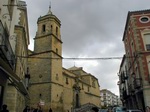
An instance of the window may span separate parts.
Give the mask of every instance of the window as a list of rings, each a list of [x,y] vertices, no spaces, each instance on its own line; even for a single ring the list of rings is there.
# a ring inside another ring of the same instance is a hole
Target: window
[[[58,49],[56,47],[56,53],[58,53]]]
[[[76,94],[76,106],[78,109],[79,105],[79,94]]]
[[[135,70],[136,74],[136,78],[140,78],[140,76],[138,67],[135,68],[136,72]]]
[[[150,51],[150,33],[146,33],[148,34],[144,34],[144,40],[145,46],[145,50]]]
[[[56,34],[58,37],[58,27],[56,27]]]
[[[124,77],[124,72],[122,72],[120,77],[121,79],[121,83],[124,83],[125,82]]]
[[[66,76],[66,84],[70,84],[68,82],[68,78]]]
[[[51,33],[53,30],[53,26],[51,24]]]
[[[146,46],[146,50],[149,51],[150,51],[150,44],[147,44]]]
[[[143,16],[139,18],[139,21],[142,23],[148,23],[150,20],[148,16]]]
[[[89,89],[90,89],[88,86],[88,91],[89,93]]]
[[[46,25],[43,25],[42,28],[42,32],[45,32],[46,30]]]
[[[59,80],[58,75],[57,73],[56,76],[56,80]]]
[[[84,85],[82,83],[82,90],[84,90]]]
[[[96,87],[94,78],[92,81],[92,86],[95,87]]]

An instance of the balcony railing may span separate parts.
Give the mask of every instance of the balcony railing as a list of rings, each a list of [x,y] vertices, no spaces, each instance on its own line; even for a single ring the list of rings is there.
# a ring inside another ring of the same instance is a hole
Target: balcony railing
[[[127,92],[125,89],[123,92],[123,99],[126,99],[128,97]]]
[[[2,58],[5,62],[9,64],[12,69],[14,68],[15,61],[15,57],[13,52],[12,49],[12,48],[9,41],[9,36],[6,32],[0,20],[0,58]]]
[[[141,86],[141,78],[135,78],[133,82],[134,86],[135,89],[139,89]]]
[[[134,89],[133,84],[130,84],[129,87],[129,93],[130,95],[135,92],[135,87]]]

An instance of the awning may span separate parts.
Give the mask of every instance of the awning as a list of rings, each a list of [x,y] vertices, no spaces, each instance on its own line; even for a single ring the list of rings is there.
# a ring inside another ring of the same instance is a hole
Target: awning
[[[10,65],[7,65],[0,57],[0,69],[4,72],[5,72],[9,80],[13,83],[16,88],[17,89],[28,98],[29,98],[29,94],[28,91],[25,86],[23,82],[12,70],[9,66]]]

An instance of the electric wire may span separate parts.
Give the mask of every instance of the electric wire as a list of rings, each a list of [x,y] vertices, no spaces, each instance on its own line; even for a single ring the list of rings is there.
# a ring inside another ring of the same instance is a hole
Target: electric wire
[[[57,59],[57,60],[61,59],[66,60],[112,60],[117,59],[121,59],[124,57],[86,57],[88,58],[84,57],[80,57],[82,58],[78,57],[72,58],[64,57],[58,58],[44,57],[38,57],[34,56],[36,57],[32,56],[18,56],[16,57],[25,58],[31,58],[35,59],[33,58],[38,59]]]

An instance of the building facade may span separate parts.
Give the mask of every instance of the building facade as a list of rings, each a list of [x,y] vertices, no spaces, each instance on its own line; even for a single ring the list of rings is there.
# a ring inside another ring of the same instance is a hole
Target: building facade
[[[34,39],[35,43],[34,44],[34,51],[29,51],[28,65],[30,70],[30,74],[31,76],[29,89],[30,99],[30,106],[35,108],[39,105],[44,111],[48,111],[51,108],[53,111],[58,112],[66,112],[76,111],[76,109],[83,109],[85,110],[89,108],[89,103],[94,105],[98,107],[100,107],[100,93],[98,79],[92,75],[87,73],[80,67],[73,67],[69,69],[63,68],[62,65],[62,43],[60,30],[61,24],[60,20],[51,12],[51,9],[49,9],[48,13],[45,15],[38,18],[37,25],[38,27],[36,35]],[[85,106],[82,108],[82,104],[83,105]]]
[[[0,109],[2,105],[3,104],[7,104],[8,108],[11,112],[21,112],[25,106],[26,100],[28,96],[28,92],[25,85],[25,75],[27,72],[27,59],[23,59],[22,57],[18,58],[18,56],[27,56],[28,47],[29,41],[28,28],[27,17],[26,6],[25,2],[17,0],[1,0],[0,3],[0,75]]]
[[[119,99],[117,95],[116,95],[110,91],[106,89],[103,89],[100,91],[101,93],[100,92],[101,96],[101,106],[103,107],[107,107],[105,108],[110,107],[111,107],[115,106],[120,105],[118,99]]]
[[[125,55],[122,61],[122,63],[120,67],[119,77],[120,79],[120,85],[119,83],[120,88],[121,96],[123,104],[127,106],[127,108],[139,109],[146,110],[144,109],[148,106],[150,106],[150,63],[149,65],[150,57],[150,10],[143,10],[141,11],[136,11],[128,12],[125,29],[124,31],[123,40],[125,48]]]

